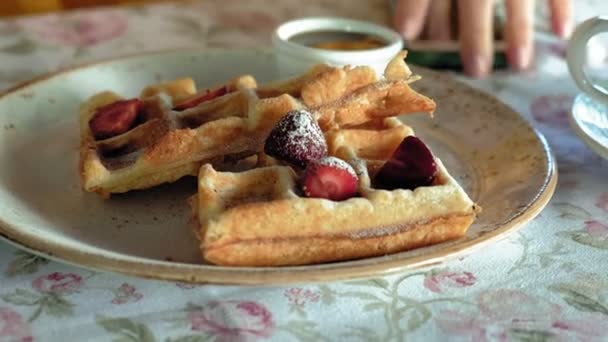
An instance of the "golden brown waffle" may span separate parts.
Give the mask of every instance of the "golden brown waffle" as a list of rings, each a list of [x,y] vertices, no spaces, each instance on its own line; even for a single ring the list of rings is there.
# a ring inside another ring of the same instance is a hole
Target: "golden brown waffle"
[[[392,253],[461,237],[474,219],[478,209],[437,159],[438,172],[432,185],[419,187],[414,190],[381,190],[375,188],[372,179],[406,136],[414,132],[394,117],[401,114],[422,112],[433,113],[436,103],[413,90],[408,85],[417,79],[406,66],[404,53],[395,57],[388,65],[381,80],[369,67],[339,68],[318,64],[302,76],[260,86],[252,76],[242,76],[210,91],[197,93],[193,79],[181,79],[147,87],[139,96],[143,104],[139,107],[135,124],[109,137],[101,134],[95,122],[98,112],[121,101],[120,95],[109,92],[98,93],[82,105],[80,113],[81,138],[80,169],[84,189],[106,196],[174,181],[186,175],[198,175],[198,194],[190,200],[203,255],[208,262],[224,265],[253,266],[296,265],[344,260]],[[266,137],[284,114],[297,109],[307,109],[312,113],[324,133],[330,155],[341,158],[353,167],[358,177],[357,196],[340,202],[317,198],[305,198],[298,181],[301,172],[262,153]]]
[[[347,161],[357,172],[359,179],[359,196],[338,202],[322,199],[304,197],[298,187],[298,176],[292,167],[280,165],[262,166],[239,172],[218,172],[209,164],[203,165],[199,174],[198,195],[190,200],[204,259],[215,264],[237,266],[277,266],[311,264],[383,255],[450,240],[463,236],[475,217],[477,209],[475,205],[438,160],[438,174],[434,185],[413,190],[380,190],[373,187],[371,178],[391,155],[405,136],[413,134],[412,130],[394,118],[386,118],[361,127],[328,132],[326,136],[330,154]]]
[[[105,139],[95,139],[88,122],[99,108],[121,99],[118,95],[108,92],[97,94],[82,105],[80,113],[81,138],[80,161],[81,176],[84,190],[93,191],[105,196],[135,189],[141,189],[176,180],[186,175],[195,175],[203,162],[235,154],[253,153],[258,150],[267,132],[285,112],[300,107],[299,101],[286,94],[260,100],[251,86],[256,82],[250,77],[241,77],[231,83],[234,89],[225,95],[180,112],[172,110],[175,104],[195,93],[192,80],[185,79],[145,88],[140,97],[144,102],[144,108],[140,123],[125,133]]]
[[[194,81],[187,78],[150,86],[143,90],[139,97],[144,103],[143,115],[139,115],[137,124],[124,133],[107,138],[96,138],[89,124],[96,112],[104,106],[123,99],[113,92],[103,92],[92,97],[81,106],[80,113],[81,144],[80,149],[80,171],[83,188],[107,197],[112,193],[121,193],[136,189],[142,189],[173,181],[187,175],[195,175],[203,163],[210,162],[218,168],[226,158],[242,157],[261,151],[265,137],[280,118],[290,110],[304,107],[319,108],[320,121],[325,129],[360,123],[372,117],[394,115],[380,108],[377,104],[394,102],[397,97],[415,97],[421,104],[418,109],[408,104],[403,108],[393,105],[388,106],[393,110],[426,111],[433,102],[408,88],[406,79],[398,80],[398,87],[390,87],[387,81],[377,82],[377,76],[370,67],[341,68],[318,65],[299,77],[259,86],[253,77],[246,75],[230,81],[225,85],[227,93],[183,111],[175,111],[175,107],[198,95]],[[366,108],[349,108],[360,104],[367,97],[371,105]],[[342,106],[356,115],[345,117]]]
[[[278,266],[320,263],[383,255],[441,242],[463,236],[475,218],[478,208],[437,159],[438,172],[432,185],[419,187],[414,190],[383,190],[375,188],[372,179],[407,135],[413,135],[413,130],[394,117],[400,114],[425,111],[432,113],[435,103],[414,91],[407,85],[418,77],[412,76],[400,55],[386,67],[384,80],[368,80],[342,97],[333,96],[317,101],[315,95],[307,96],[308,109],[315,115],[324,131],[329,153],[349,163],[358,175],[358,196],[341,201],[305,197],[298,183],[301,171],[285,165],[262,153],[242,161],[240,170],[219,171],[210,164],[201,166],[198,178],[198,194],[190,199],[196,231],[204,258],[211,263],[230,266]],[[328,87],[330,83],[317,84],[318,90]],[[303,97],[304,90],[294,96]],[[332,94],[334,90],[330,89],[324,93]]]

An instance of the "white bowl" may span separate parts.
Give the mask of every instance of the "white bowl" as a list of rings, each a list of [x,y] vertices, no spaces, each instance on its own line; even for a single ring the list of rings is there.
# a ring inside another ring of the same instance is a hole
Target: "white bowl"
[[[302,73],[315,64],[324,63],[335,66],[352,65],[368,65],[381,74],[388,61],[398,53],[403,47],[403,41],[399,34],[385,27],[368,22],[350,19],[327,17],[312,17],[289,21],[279,26],[275,31],[272,40],[278,68],[281,77],[287,77]],[[344,50],[329,50],[307,46],[290,41],[295,35],[317,31],[339,31],[369,35],[377,37],[385,41],[387,45],[374,49],[348,51]]]

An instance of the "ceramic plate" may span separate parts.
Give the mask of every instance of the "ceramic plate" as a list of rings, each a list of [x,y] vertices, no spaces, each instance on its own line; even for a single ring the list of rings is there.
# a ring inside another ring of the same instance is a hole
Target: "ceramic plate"
[[[181,50],[135,56],[77,68],[35,80],[7,92],[0,98],[0,233],[8,240],[31,251],[81,266],[167,280],[216,283],[249,284],[273,284],[293,282],[312,282],[382,275],[440,262],[449,257],[461,256],[504,236],[537,215],[550,199],[556,184],[555,163],[546,141],[517,113],[499,101],[445,75],[420,69],[415,70],[425,77],[413,87],[435,99],[439,108],[434,119],[415,115],[404,119],[431,147],[474,200],[483,207],[483,211],[463,239],[397,254],[352,261],[309,266],[273,268],[230,268],[203,264],[189,223],[190,211],[185,199],[196,192],[194,177],[173,184],[113,197],[110,201],[80,190],[77,168],[79,135],[77,112],[80,103],[93,94],[105,90],[112,90],[126,96],[136,96],[141,88],[152,83],[184,76],[193,76],[201,88],[215,84],[240,74],[251,73],[262,82],[275,79],[275,65],[270,52],[251,50]]]
[[[608,159],[608,106],[598,103],[585,94],[579,94],[576,98],[573,104],[573,108],[570,114],[570,122],[575,131],[579,136],[591,149],[604,158]]]

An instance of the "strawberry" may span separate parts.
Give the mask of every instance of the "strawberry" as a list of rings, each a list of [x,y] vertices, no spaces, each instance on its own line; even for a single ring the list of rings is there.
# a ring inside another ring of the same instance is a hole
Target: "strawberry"
[[[400,188],[405,189],[414,189],[420,186],[427,186],[432,184],[437,172],[437,167],[435,159],[430,150],[423,141],[414,136],[407,136],[400,144],[389,160],[383,166],[375,177],[375,183],[377,188],[392,190]]]
[[[93,134],[96,139],[104,139],[116,136],[126,132],[132,128],[136,123],[138,113],[143,107],[143,102],[138,99],[133,99],[129,100],[122,100],[114,102],[102,107],[98,108],[89,122],[89,126]]]
[[[270,133],[265,142],[264,152],[269,155],[283,161],[294,165],[303,168],[311,161],[321,158],[327,155],[327,145],[323,134],[317,122],[310,113],[304,110],[294,110],[287,113],[277,124]]]
[[[215,89],[207,89],[205,92],[197,94],[190,98],[175,105],[173,110],[178,111],[182,111],[196,106],[200,104],[211,100],[224,95],[228,93],[228,89],[225,85]]]
[[[338,158],[329,156],[309,163],[304,173],[302,181],[302,185],[304,193],[307,197],[312,197],[329,199],[335,201],[341,201],[352,197],[356,195],[358,186],[358,178],[353,168],[346,162]]]

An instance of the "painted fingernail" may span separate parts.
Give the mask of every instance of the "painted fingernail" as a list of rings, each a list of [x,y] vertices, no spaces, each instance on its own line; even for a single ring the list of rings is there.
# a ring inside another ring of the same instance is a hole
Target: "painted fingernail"
[[[519,46],[512,49],[508,55],[509,61],[510,66],[517,71],[521,71],[526,69],[530,66],[531,62],[531,48],[523,46]]]
[[[490,67],[490,63],[489,59],[479,54],[475,54],[468,58],[465,58],[464,69],[465,73],[470,76],[476,78],[480,78],[486,76],[489,72]]]

